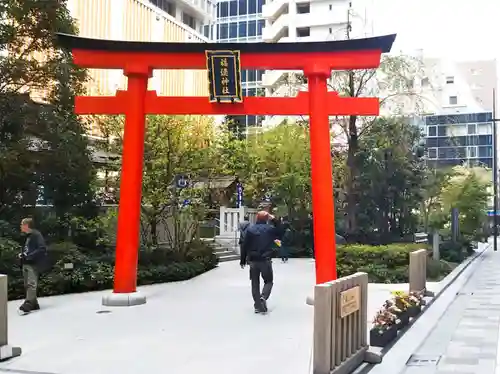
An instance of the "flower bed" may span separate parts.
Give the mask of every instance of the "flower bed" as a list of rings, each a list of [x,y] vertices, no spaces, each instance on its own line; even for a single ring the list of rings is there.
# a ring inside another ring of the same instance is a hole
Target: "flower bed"
[[[370,345],[383,348],[390,344],[397,336],[399,330],[403,329],[407,326],[420,314],[425,303],[424,294],[415,292],[407,293],[400,291],[392,292],[392,298],[386,301],[381,309],[377,313],[373,321],[372,327],[370,331]]]

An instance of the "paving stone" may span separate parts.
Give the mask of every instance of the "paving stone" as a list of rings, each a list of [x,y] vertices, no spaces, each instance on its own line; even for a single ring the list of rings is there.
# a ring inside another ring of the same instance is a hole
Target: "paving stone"
[[[478,358],[458,357],[445,357],[441,359],[440,363],[458,365],[478,365],[480,360]]]
[[[484,260],[478,264],[476,269],[445,313],[443,318],[437,323],[435,328],[414,355],[426,354],[443,354],[436,367],[426,366],[421,366],[422,372],[406,367],[400,374],[495,374],[496,365],[500,360],[497,360],[497,347],[499,343],[500,315],[500,252],[489,251],[483,256]]]

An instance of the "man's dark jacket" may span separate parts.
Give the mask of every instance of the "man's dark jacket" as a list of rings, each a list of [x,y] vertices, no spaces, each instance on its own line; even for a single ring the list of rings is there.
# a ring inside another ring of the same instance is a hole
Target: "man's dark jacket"
[[[240,264],[244,266],[247,262],[258,261],[264,261],[273,257],[274,241],[277,239],[281,239],[282,233],[282,229],[277,220],[274,220],[272,225],[266,222],[258,222],[249,226],[246,230],[244,240],[241,249]]]
[[[48,258],[47,254],[47,250],[44,238],[38,230],[33,230],[27,234],[26,242],[25,243],[22,254],[22,260],[23,264],[33,265],[43,270],[47,266]]]

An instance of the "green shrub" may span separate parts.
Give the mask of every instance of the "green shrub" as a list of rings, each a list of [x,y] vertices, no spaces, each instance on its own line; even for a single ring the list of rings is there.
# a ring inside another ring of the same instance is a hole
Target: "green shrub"
[[[383,246],[353,245],[337,246],[337,271],[339,277],[347,276],[359,271],[368,273],[370,282],[379,283],[404,283],[408,282],[409,253],[422,248],[422,244],[408,243],[396,243]],[[448,273],[451,268],[444,266],[440,267],[436,270],[436,265],[432,263],[434,274],[437,270],[437,274],[432,275],[438,278]]]
[[[41,276],[39,286],[40,296],[45,296],[101,290],[112,288],[114,272],[114,249],[109,248],[99,249],[88,249],[80,248],[70,242],[64,242],[49,245],[49,255],[53,264],[51,271]],[[186,280],[201,274],[217,266],[217,259],[211,248],[203,243],[194,241],[186,253],[180,253],[174,249],[168,248],[141,248],[139,255],[138,274],[138,284],[142,285]],[[22,275],[17,256],[20,250],[20,245],[16,242],[0,238],[0,272],[9,275],[9,299],[18,299],[24,297],[24,291]],[[73,264],[73,269],[65,269],[65,264]]]
[[[467,241],[459,241],[455,242],[450,240],[440,243],[440,255],[441,259],[449,262],[458,263],[462,262],[467,256],[471,255],[473,251],[471,243]]]

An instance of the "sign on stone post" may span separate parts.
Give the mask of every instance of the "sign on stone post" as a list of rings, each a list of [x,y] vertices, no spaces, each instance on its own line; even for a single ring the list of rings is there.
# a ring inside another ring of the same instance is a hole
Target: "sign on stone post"
[[[0,361],[8,360],[8,359],[22,355],[21,354],[21,348],[17,347],[13,347],[8,344],[8,309],[7,305],[8,301],[8,279],[7,275],[0,274]]]
[[[361,301],[360,296],[360,286],[356,286],[340,293],[340,318],[344,318],[359,310]]]

